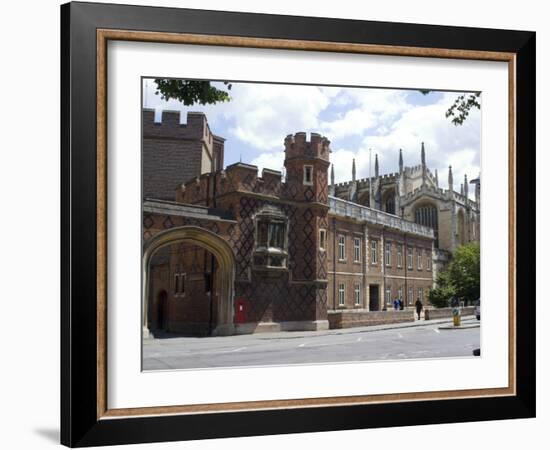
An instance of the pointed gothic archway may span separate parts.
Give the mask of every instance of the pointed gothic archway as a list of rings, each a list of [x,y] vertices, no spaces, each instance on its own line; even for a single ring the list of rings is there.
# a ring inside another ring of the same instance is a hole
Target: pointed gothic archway
[[[149,334],[147,323],[148,305],[150,281],[150,267],[151,259],[158,250],[168,245],[180,243],[187,243],[201,247],[211,253],[216,259],[218,265],[219,287],[219,292],[217,308],[217,320],[212,335],[229,335],[234,333],[233,315],[235,266],[234,254],[228,243],[221,237],[205,229],[194,226],[183,226],[160,232],[144,243],[142,262],[142,318],[143,332],[145,336]]]

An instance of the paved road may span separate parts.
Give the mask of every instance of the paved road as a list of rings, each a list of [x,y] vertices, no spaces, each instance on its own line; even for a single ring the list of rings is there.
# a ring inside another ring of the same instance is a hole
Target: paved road
[[[303,333],[293,332],[222,337],[193,338],[189,337],[175,337],[160,339],[145,339],[143,347],[143,370],[160,370],[244,366],[280,365],[403,359],[472,356],[472,349],[480,347],[480,328],[469,328],[457,330],[447,330],[439,329],[440,323],[406,328],[369,330],[364,328],[356,331],[350,330],[332,330],[328,332]]]

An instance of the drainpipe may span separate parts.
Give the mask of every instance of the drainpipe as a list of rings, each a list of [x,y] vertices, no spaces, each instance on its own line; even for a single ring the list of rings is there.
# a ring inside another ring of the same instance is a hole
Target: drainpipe
[[[370,304],[368,308],[365,301],[367,297],[366,292],[367,294],[368,284],[367,276],[368,266],[368,228],[366,222],[363,226],[363,256],[362,260],[363,264],[363,280],[362,301],[364,309],[370,309]]]
[[[216,208],[216,201],[217,189],[216,191],[217,183],[217,171],[215,172],[213,172],[213,177],[212,202],[213,208]]]
[[[215,259],[214,255],[210,254],[210,271],[211,269],[210,276],[210,283],[209,290],[210,288],[209,311],[209,326],[208,335],[211,336],[213,329],[213,309],[214,287],[214,273]]]
[[[209,330],[208,334],[211,335],[213,330],[213,301],[215,293],[214,289],[215,265],[215,256],[212,254],[210,254],[211,259],[210,264],[210,287],[209,285],[210,293],[209,316]],[[214,172],[210,175],[213,175],[212,198],[212,207],[216,209],[216,190],[217,172]],[[210,188],[207,189],[208,195],[210,191]],[[209,183],[211,177],[208,177]]]
[[[206,184],[207,182],[206,193],[205,206],[208,207],[210,206],[210,176],[208,176],[207,179]]]
[[[333,218],[333,270],[333,310],[336,310],[336,220],[337,219]]]
[[[386,276],[385,265],[386,267],[385,260],[385,242],[384,227],[382,227],[381,234],[381,238],[380,259],[382,271],[383,284],[382,289],[382,296],[384,307],[387,307],[385,303],[386,301],[385,297],[386,291]],[[391,304],[391,296],[390,298],[390,306]]]
[[[409,304],[408,299],[409,301],[408,294],[407,278],[408,272],[408,250],[407,235],[405,232],[404,237],[404,254],[405,258],[404,262],[405,274],[405,296],[407,305]]]

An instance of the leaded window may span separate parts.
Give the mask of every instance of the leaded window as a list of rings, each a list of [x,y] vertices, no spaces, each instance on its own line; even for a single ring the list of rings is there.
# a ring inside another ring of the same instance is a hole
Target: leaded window
[[[435,242],[435,246],[438,247],[438,215],[437,208],[431,205],[419,206],[421,207],[416,208],[415,213],[415,222],[422,225],[432,228],[434,231]]]

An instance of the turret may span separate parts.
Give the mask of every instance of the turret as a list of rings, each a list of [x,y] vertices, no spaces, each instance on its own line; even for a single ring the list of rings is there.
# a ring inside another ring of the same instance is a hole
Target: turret
[[[328,187],[328,173],[330,146],[330,141],[326,138],[316,133],[311,133],[310,141],[307,140],[306,133],[300,132],[293,135],[288,135],[285,139],[285,159],[284,164],[287,174],[286,191],[286,195],[296,201],[317,202],[327,203]]]
[[[375,178],[378,178],[379,176],[379,169],[378,156],[379,155],[375,154]]]
[[[402,149],[399,149],[399,173],[402,173],[403,171],[403,160]]]
[[[437,187],[439,187],[438,176],[438,172],[436,168],[435,171],[435,183]]]
[[[289,280],[298,281],[307,291],[310,296],[304,305],[309,305],[304,319],[309,320],[318,320],[321,315],[326,313],[326,294],[328,266],[327,258],[316,257],[319,251],[321,238],[320,230],[324,230],[323,245],[327,246],[328,220],[328,195],[330,140],[316,133],[311,133],[309,142],[305,133],[301,132],[285,137],[285,156],[284,165],[287,171],[287,178],[282,195],[283,199],[292,201],[288,219],[289,234]],[[297,244],[305,253],[294,252],[290,249]]]
[[[463,182],[464,189],[464,195],[467,199],[468,197],[469,190],[468,187],[468,181],[466,173],[464,176],[464,184]]]
[[[355,182],[356,180],[356,169],[355,158],[353,158],[352,163],[352,182]]]

